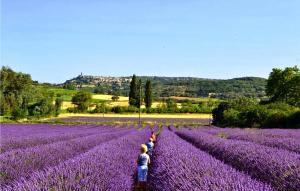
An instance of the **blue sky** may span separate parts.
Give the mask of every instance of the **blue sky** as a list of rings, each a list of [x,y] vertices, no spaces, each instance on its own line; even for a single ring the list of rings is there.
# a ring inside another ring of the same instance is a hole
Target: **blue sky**
[[[252,76],[267,77],[272,68],[300,65],[300,0],[292,0],[185,0],[76,0],[2,0],[1,11],[1,65],[9,66],[15,70],[31,74],[33,79],[43,82],[59,83],[78,75],[81,71],[85,74],[110,76],[145,75],[174,76],[191,76],[207,78],[219,78],[223,79],[244,76]]]

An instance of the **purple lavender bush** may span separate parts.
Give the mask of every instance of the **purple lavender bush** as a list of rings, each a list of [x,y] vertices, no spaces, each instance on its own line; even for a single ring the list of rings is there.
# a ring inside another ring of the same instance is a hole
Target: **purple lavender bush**
[[[229,133],[227,138],[235,140],[239,140],[248,141],[271,147],[288,150],[291,151],[295,152],[300,153],[300,139],[289,138],[267,137],[259,135],[253,134],[248,134],[242,133],[238,132],[240,133],[234,133],[230,134]]]
[[[188,131],[176,132],[180,137],[190,142],[202,150],[207,152],[219,159],[239,170],[243,171],[256,178],[269,183],[277,190],[292,191],[296,191],[300,190],[300,155],[295,153],[280,149],[273,148],[249,142],[234,140],[228,140],[210,135],[200,131]]]
[[[74,158],[68,160],[54,167],[47,168],[42,171],[34,173],[28,180],[21,180],[3,188],[5,191],[9,190],[11,191],[15,190],[22,191],[28,190],[32,191],[43,190],[72,190],[76,191],[87,190],[109,190],[114,191],[131,190],[134,183],[134,175],[136,168],[136,159],[139,152],[140,144],[146,141],[150,133],[147,131],[134,131],[128,135],[102,144]]]
[[[218,160],[217,160],[208,154],[200,150],[183,140],[173,133],[165,129],[161,134],[154,151],[154,158],[150,167],[150,176],[149,180],[150,190],[155,191],[193,190],[198,191],[211,191],[209,190],[218,191],[262,191],[273,190],[269,185],[253,179],[247,175],[237,171],[229,166]]]
[[[247,141],[252,142],[263,145],[276,148],[283,149],[295,152],[300,153],[300,139],[292,138],[294,137],[290,136],[288,136],[297,130],[291,130],[290,129],[291,133],[288,129],[281,132],[281,137],[279,136],[269,136],[273,133],[273,129],[269,129],[270,133],[269,132],[268,134],[266,129],[262,130],[248,130],[240,129],[234,128],[236,129],[224,128],[206,128],[202,129],[202,131],[207,133],[228,139],[239,140]]]
[[[0,186],[6,185],[21,177],[25,178],[30,176],[30,174],[37,170],[41,170],[41,169],[55,165],[62,161],[64,161],[88,150],[95,146],[107,141],[118,138],[125,135],[131,131],[127,130],[124,130],[116,132],[113,131],[109,133],[100,133],[93,135],[86,136],[78,138],[65,141],[56,142],[51,144],[41,145],[35,147],[31,147],[26,149],[17,149],[0,155],[0,172],[3,174],[0,177]]]
[[[73,139],[79,137],[90,135],[98,132],[102,132],[109,131],[115,128],[108,126],[97,126],[93,125],[93,126],[89,125],[83,126],[79,125],[69,125],[65,126],[59,125],[48,125],[41,124],[37,125],[1,125],[1,153],[3,153],[15,149],[31,147],[43,144],[47,144],[52,143],[58,141]],[[42,128],[45,127],[45,129]]]

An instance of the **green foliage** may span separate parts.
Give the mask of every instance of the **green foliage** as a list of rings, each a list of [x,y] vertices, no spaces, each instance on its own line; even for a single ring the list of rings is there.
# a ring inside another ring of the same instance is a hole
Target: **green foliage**
[[[229,103],[221,103],[217,108],[213,110],[213,124],[221,126],[242,127],[253,127],[260,128],[258,127],[267,128],[294,128],[298,127],[299,119],[297,122],[297,117],[299,110],[299,108],[289,105],[290,104],[280,102],[262,105],[255,102],[245,101],[248,99],[238,100],[234,100]]]
[[[63,98],[60,96],[56,98],[55,103],[55,116],[58,116],[59,115],[61,111],[61,107],[63,102]]]
[[[177,103],[172,99],[167,99],[166,102],[167,112],[174,113],[176,112],[178,108],[177,107]]]
[[[267,81],[266,92],[269,97],[270,95],[271,101],[276,102],[280,101],[281,102],[285,102],[290,104],[296,106],[300,107],[300,72],[296,65],[295,67],[288,67],[283,70],[276,68],[274,68],[272,72],[271,72]]]
[[[77,106],[77,111],[82,112],[86,112],[90,104],[92,97],[91,93],[90,92],[80,91],[76,93],[72,98],[72,103]]]
[[[227,109],[229,110],[224,110],[223,113],[219,113],[222,114],[222,119],[220,116],[220,118],[223,124],[221,125],[227,126],[231,125],[236,126],[238,126],[240,118],[239,120],[239,111],[238,111],[234,109]],[[228,121],[231,123],[229,124],[225,124],[226,121]],[[216,123],[217,119],[216,121],[215,117],[213,123]],[[217,124],[219,124],[218,122]]]
[[[149,80],[147,80],[145,86],[145,99],[144,97],[145,107],[148,109],[152,108],[151,107],[153,98],[152,97],[152,88],[151,81]]]
[[[129,105],[138,107],[139,105],[139,99],[138,101],[139,96],[139,92],[138,81],[136,75],[133,75],[132,79],[130,83],[129,101]]]
[[[238,110],[242,111],[243,110],[247,110],[252,107],[259,104],[258,100],[257,100],[250,98],[245,97],[242,97],[232,100],[229,101],[229,105],[230,107],[235,109]]]
[[[11,69],[7,67],[1,67],[1,90],[0,97],[1,101],[0,108],[1,115],[5,115],[12,118],[13,120],[17,120],[25,118],[36,117],[45,117],[57,114],[59,112],[58,107],[61,102],[54,105],[53,100],[55,93],[49,89],[53,86],[50,84],[38,84],[38,82],[33,82],[30,75],[21,73],[19,72],[15,72]]]
[[[27,109],[15,108],[13,109],[15,110],[13,110],[11,115],[13,120],[19,120],[27,117],[28,113]]]
[[[265,106],[268,111],[268,116],[264,122],[264,126],[271,127],[276,127],[281,128],[285,127],[294,128],[299,128],[299,119],[296,118],[299,116],[300,98],[300,71],[297,66],[293,67],[286,67],[283,71],[282,69],[274,68],[270,74],[267,81],[266,92],[270,99],[269,104],[265,105]],[[295,105],[297,107],[291,107]]]
[[[289,117],[287,121],[287,126],[291,128],[299,128],[300,130],[300,111],[296,112],[289,116]]]
[[[30,75],[19,72],[15,72],[11,69],[9,67],[5,67],[3,66],[0,71],[0,79],[1,81],[0,86],[1,92],[0,96],[1,100],[0,109],[0,115],[10,115],[14,110],[14,113],[19,113],[19,108],[24,107],[29,103],[26,102],[28,102],[27,98],[25,95],[27,90],[31,89],[32,87],[32,82],[31,77]],[[27,108],[22,108],[25,109]]]
[[[126,107],[116,106],[112,108],[111,111],[115,113],[121,113],[125,112]]]
[[[55,115],[55,106],[53,104],[53,100],[50,98],[43,98],[38,102],[32,105],[28,108],[29,114],[31,116],[39,118],[43,117],[47,117],[50,116]]]
[[[139,111],[139,109],[137,107],[133,106],[127,106],[129,107],[124,107],[124,111],[132,113],[138,113]]]
[[[213,124],[222,126],[225,125],[225,119],[224,112],[229,109],[229,105],[228,102],[221,102],[215,109],[214,108],[212,112],[213,120]]]
[[[109,89],[107,88],[103,87],[99,85],[100,86],[95,87],[93,91],[93,93],[100,94],[105,94],[109,92],[105,90]]]
[[[97,103],[97,104],[94,110],[90,112],[95,113],[107,113],[111,111],[111,108],[107,106],[107,103],[105,102],[100,102],[102,103]]]
[[[68,109],[67,107],[67,112],[72,113],[79,113],[80,112],[77,107],[73,108],[69,107]]]
[[[141,107],[142,103],[143,100],[141,99],[143,98],[142,91],[142,81],[143,80],[139,79],[137,85],[137,94],[136,103],[136,107],[139,108]]]
[[[63,88],[69,90],[76,90],[76,86],[74,84],[70,83],[65,83],[67,84],[64,84]]]
[[[181,103],[181,109],[183,113],[188,113],[192,110],[190,109],[193,108],[193,104],[190,100],[186,100],[186,101]],[[200,107],[200,104],[199,105]]]
[[[260,124],[266,119],[267,113],[265,113],[263,109],[258,106],[257,106],[250,109],[246,110],[243,111],[238,114],[237,122],[236,124],[241,126],[242,127],[260,127]],[[227,119],[227,121],[230,121],[230,119]]]

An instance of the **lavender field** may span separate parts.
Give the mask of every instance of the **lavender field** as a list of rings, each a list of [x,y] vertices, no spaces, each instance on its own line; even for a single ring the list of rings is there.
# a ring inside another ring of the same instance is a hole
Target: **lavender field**
[[[296,191],[300,190],[300,130],[265,129],[261,130],[229,129],[222,129],[217,127],[179,128],[172,126],[146,126],[141,128],[131,125],[64,125],[42,124],[1,124],[0,182],[1,190],[10,191],[19,190],[23,191],[32,190],[103,190],[120,191],[135,190],[136,169],[137,167],[136,160],[139,153],[140,144],[144,143],[148,140],[151,130],[155,131],[158,135],[149,169],[148,190],[155,191],[192,190],[215,191]]]

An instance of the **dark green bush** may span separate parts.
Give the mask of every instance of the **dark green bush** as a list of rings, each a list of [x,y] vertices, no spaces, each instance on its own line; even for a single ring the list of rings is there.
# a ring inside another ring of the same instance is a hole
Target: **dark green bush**
[[[126,111],[126,108],[119,106],[114,106],[116,107],[112,107],[111,111],[115,113],[122,113]]]
[[[54,104],[53,106],[52,100],[47,98],[43,98],[38,102],[30,106],[29,105],[28,111],[30,116],[36,117],[38,118],[43,117],[47,117],[55,114],[55,109],[56,111]]]
[[[17,108],[13,110],[11,115],[13,120],[18,120],[26,118],[26,117],[28,114],[28,113],[27,109],[25,109]]]
[[[218,106],[217,108],[213,109],[212,113],[213,119],[213,124],[216,125],[221,125],[221,126],[225,124],[224,111],[228,110],[229,108],[229,103],[227,102],[221,102]]]
[[[260,105],[250,99],[246,98],[246,99],[233,100],[228,103],[221,103],[218,107],[213,110],[213,125],[236,127],[245,127],[252,128],[250,127],[261,128],[295,128],[299,127],[299,108],[280,102],[268,104]]]
[[[224,126],[228,126],[231,127],[231,126],[233,127],[238,125],[239,123],[239,111],[238,111],[234,109],[227,109],[229,110],[225,110],[223,114],[223,122]]]
[[[288,117],[287,124],[288,127],[291,128],[300,128],[300,111],[296,112]]]
[[[271,112],[268,117],[265,121],[263,125],[264,128],[286,128],[287,126],[287,122],[288,114],[282,111],[280,112],[273,112],[273,113]]]

